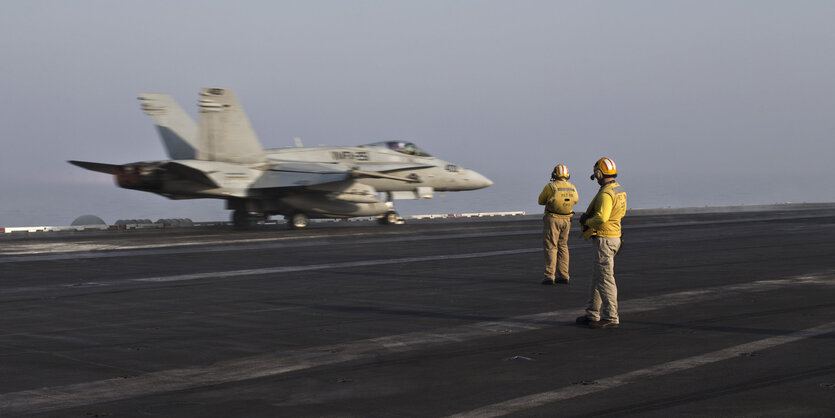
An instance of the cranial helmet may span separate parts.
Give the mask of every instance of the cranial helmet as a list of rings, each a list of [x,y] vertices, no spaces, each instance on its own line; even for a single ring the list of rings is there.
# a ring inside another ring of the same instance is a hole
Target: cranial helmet
[[[617,177],[617,169],[614,161],[605,157],[600,159],[594,164],[593,169],[594,174],[589,178],[593,180],[596,179],[600,179],[604,177]]]
[[[553,170],[551,176],[551,180],[554,181],[557,179],[566,179],[566,180],[570,178],[570,174],[567,166],[563,164],[558,164]]]

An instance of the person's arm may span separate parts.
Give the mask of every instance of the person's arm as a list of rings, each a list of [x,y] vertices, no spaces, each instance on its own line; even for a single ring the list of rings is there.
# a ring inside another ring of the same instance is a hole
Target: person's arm
[[[543,188],[543,189],[538,198],[538,204],[541,205],[545,205],[550,198],[553,192],[551,186],[550,188],[550,183]]]
[[[604,193],[595,203],[593,214],[594,216],[588,217],[584,224],[594,229],[597,228],[609,220],[613,206],[613,199],[608,193]]]

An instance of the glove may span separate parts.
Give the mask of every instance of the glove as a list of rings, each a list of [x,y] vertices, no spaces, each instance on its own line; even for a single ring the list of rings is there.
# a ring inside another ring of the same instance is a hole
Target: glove
[[[585,226],[585,222],[588,218],[589,217],[585,214],[587,213],[583,213],[579,218],[579,222],[581,226]]]

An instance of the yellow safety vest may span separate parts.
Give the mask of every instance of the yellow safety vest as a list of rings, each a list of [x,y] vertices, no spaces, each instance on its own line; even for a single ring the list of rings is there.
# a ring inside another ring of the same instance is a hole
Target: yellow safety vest
[[[573,206],[577,203],[579,198],[576,189],[573,184],[565,180],[557,180],[545,186],[539,198],[539,203],[545,205],[545,213],[553,217],[562,218],[571,218],[573,214]]]
[[[593,236],[597,236],[611,238],[621,237],[621,220],[625,215],[627,207],[627,196],[625,190],[618,183],[613,181],[601,186],[597,194],[591,202],[585,213],[588,217],[585,223],[588,227],[583,233],[584,239],[589,239]]]

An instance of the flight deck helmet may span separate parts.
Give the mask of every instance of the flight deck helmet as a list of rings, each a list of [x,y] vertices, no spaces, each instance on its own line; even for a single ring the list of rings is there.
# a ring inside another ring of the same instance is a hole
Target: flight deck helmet
[[[555,181],[558,179],[562,179],[567,180],[571,177],[567,166],[563,164],[558,164],[553,170],[551,176],[551,181]]]
[[[598,179],[598,180],[604,177],[617,177],[617,169],[614,161],[608,158],[603,157],[594,164],[593,169],[594,174],[589,178],[593,180]]]

